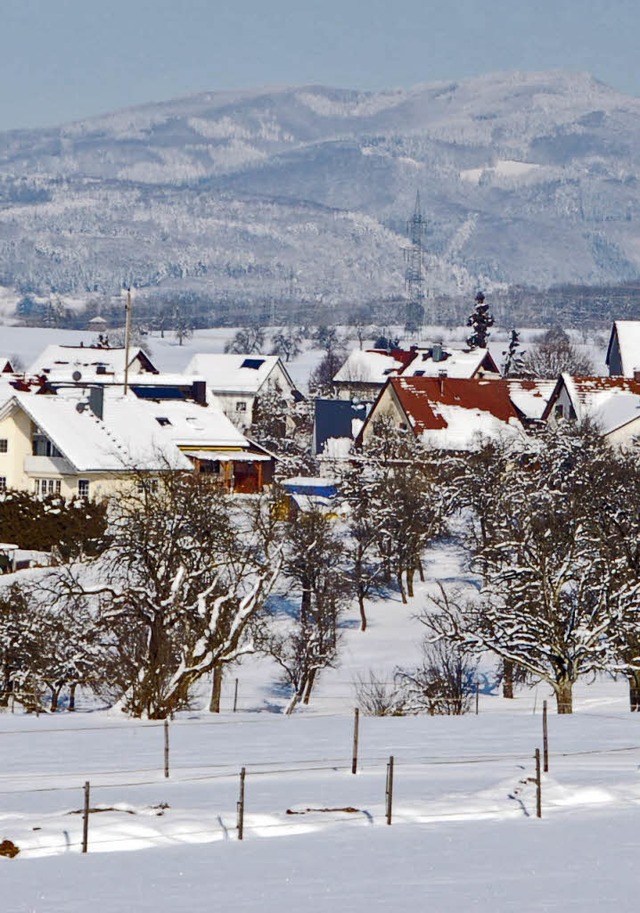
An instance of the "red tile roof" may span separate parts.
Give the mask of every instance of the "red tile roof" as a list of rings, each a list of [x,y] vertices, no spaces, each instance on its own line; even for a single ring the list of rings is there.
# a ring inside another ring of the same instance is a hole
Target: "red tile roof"
[[[506,423],[512,420],[518,421],[518,414],[509,397],[509,389],[506,381],[498,379],[487,380],[420,377],[395,377],[388,381],[406,413],[411,420],[414,432],[418,434],[430,430],[438,430],[448,427],[447,422],[439,411],[439,406],[455,406],[460,408],[485,412]]]

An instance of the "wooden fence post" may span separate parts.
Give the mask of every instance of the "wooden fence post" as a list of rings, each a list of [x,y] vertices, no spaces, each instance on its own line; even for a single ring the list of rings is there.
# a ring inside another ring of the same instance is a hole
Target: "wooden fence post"
[[[239,679],[236,677],[235,682],[234,692],[233,709],[234,714],[237,710],[238,693],[239,683]]]
[[[475,697],[475,715],[479,715],[479,692],[480,684],[478,680],[476,680]]]
[[[90,784],[87,780],[84,785],[83,823],[82,842],[82,853],[86,854],[88,851],[88,832],[90,808]]]
[[[237,826],[238,840],[243,840],[244,824],[245,789],[245,781],[246,771],[244,767],[242,767],[240,775],[240,784],[239,799],[237,803]]]
[[[165,778],[169,778],[170,773],[169,762],[170,753],[169,742],[169,721],[165,717],[164,724],[164,774]]]
[[[387,825],[391,825],[392,821],[393,789],[394,757],[390,756],[387,766],[386,791],[385,793],[386,799],[386,821]]]
[[[541,767],[540,750],[536,749],[535,753],[536,771],[536,818],[542,818],[542,804],[541,781]]]
[[[548,733],[547,706],[547,702],[546,699],[543,703],[543,769],[546,774],[549,769]]]
[[[359,708],[355,708],[354,715],[353,747],[352,754],[352,766],[351,771],[353,775],[357,773],[359,737]]]

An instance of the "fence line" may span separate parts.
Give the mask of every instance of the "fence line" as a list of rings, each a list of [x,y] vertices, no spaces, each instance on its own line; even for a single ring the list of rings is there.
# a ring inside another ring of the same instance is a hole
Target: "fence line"
[[[255,766],[245,765],[248,773],[253,777],[261,777],[310,772],[349,772],[352,760],[345,755],[339,759],[299,760],[288,762],[288,766],[276,767],[271,765],[284,762],[258,762]],[[405,771],[414,767],[467,766],[509,762],[527,762],[532,755],[523,751],[523,753],[460,758],[416,757],[400,757]],[[237,766],[230,762],[223,765],[212,765],[206,768],[212,772],[188,776],[180,776],[181,771],[193,770],[193,767],[172,767],[171,783],[179,784],[232,779],[237,777]],[[125,781],[97,783],[92,779],[92,787],[96,789],[106,789],[133,788],[158,785],[164,782],[163,771],[159,767],[154,778]],[[601,756],[640,751],[640,745],[606,749],[597,749],[554,753],[555,758],[564,758],[591,756]],[[0,795],[74,792],[78,785],[0,789]],[[388,755],[364,757],[359,760],[359,770],[374,771],[388,762]],[[153,767],[135,770],[92,772],[92,776],[116,776],[154,770]]]

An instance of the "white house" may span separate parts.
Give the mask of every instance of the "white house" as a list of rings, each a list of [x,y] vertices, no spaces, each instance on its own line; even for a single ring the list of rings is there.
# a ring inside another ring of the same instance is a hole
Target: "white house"
[[[37,357],[25,373],[31,376],[46,376],[49,380],[63,381],[82,380],[86,382],[105,380],[119,376],[121,383],[124,376],[126,361],[126,349],[97,346],[74,346],[50,345]],[[133,347],[129,349],[128,372],[130,377],[145,373],[158,374],[157,369],[142,349]]]
[[[131,394],[126,397],[100,387],[93,388],[88,396],[77,386],[55,395],[18,391],[0,407],[0,489],[12,488],[32,491],[39,495],[58,493],[64,496],[100,497],[109,495],[135,471],[156,474],[171,469],[200,472],[216,476],[226,490],[247,493],[259,491],[272,480],[274,457],[247,440],[219,409],[190,402],[141,400]]]
[[[593,422],[608,442],[614,445],[625,445],[640,436],[640,381],[631,378],[619,377],[576,377],[563,373],[558,380],[542,418],[554,426],[565,420],[583,421],[589,420]]]
[[[226,354],[195,354],[184,373],[191,375],[197,375],[204,378],[208,389],[220,404],[222,409],[232,422],[240,428],[247,428],[252,422],[253,407],[256,398],[270,390],[278,390],[285,398],[294,399],[300,396],[279,356]]]
[[[613,325],[607,350],[606,363],[609,369],[609,375],[613,377],[618,376],[632,378],[640,374],[640,321],[618,320]]]
[[[427,347],[412,346],[409,350],[398,349],[388,350],[353,350],[334,377],[332,383],[339,399],[374,399],[390,377],[437,377],[444,376],[457,379],[465,379],[489,377],[500,378],[500,372],[488,349],[454,349],[437,344]]]

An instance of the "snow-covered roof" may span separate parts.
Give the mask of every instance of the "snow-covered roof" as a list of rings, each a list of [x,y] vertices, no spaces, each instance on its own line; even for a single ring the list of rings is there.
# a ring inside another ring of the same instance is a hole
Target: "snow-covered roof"
[[[144,469],[191,468],[191,462],[182,451],[188,448],[204,449],[247,448],[249,443],[220,410],[182,401],[159,402],[140,400],[132,395],[125,397],[107,390],[104,397],[103,418],[98,418],[84,401],[78,389],[75,396],[42,396],[31,393],[15,393],[0,411],[0,419],[15,408],[21,408],[53,443],[70,465],[70,469],[81,472],[102,471],[117,472],[135,467]]]
[[[9,358],[0,354],[0,373],[13,373],[13,367]]]
[[[333,378],[334,382],[359,383],[383,385],[390,376],[399,374],[406,364],[392,352],[388,352],[373,350],[357,350],[352,351],[345,362]]]
[[[226,462],[270,462],[273,458],[269,454],[235,450],[189,450],[183,451],[189,456],[199,460]]]
[[[640,381],[624,377],[582,377],[562,374],[557,383],[552,401],[547,409],[547,415],[563,385],[575,410],[578,420],[590,419],[595,423],[603,434],[607,435],[640,417]]]
[[[504,438],[520,432],[521,428],[513,422],[505,422],[485,410],[441,404],[434,407],[434,412],[445,421],[445,427],[435,430],[424,430],[420,436],[423,443],[438,449],[462,451],[474,450],[484,441]]]
[[[506,380],[511,401],[525,418],[531,420],[540,420],[556,385],[556,380],[538,379],[528,379],[508,378]]]
[[[607,365],[610,361],[611,349],[615,339],[617,339],[623,376],[632,378],[635,370],[640,370],[640,321],[618,320],[614,322],[607,354]]]
[[[245,448],[249,445],[247,439],[226,416],[221,409],[209,406],[201,406],[191,402],[177,401],[139,401],[152,416],[154,421],[161,426],[166,437],[181,448],[195,448],[200,449],[205,446],[215,447],[219,449],[228,447]],[[109,401],[105,405],[105,421],[109,423]]]
[[[408,350],[353,350],[332,380],[337,383],[358,383],[382,385],[392,376],[415,376],[438,377],[444,375],[454,378],[470,378],[485,372],[499,375],[498,368],[487,348],[463,349],[454,349],[438,345],[426,348],[414,347]]]
[[[402,377],[413,376],[440,377],[444,372],[448,378],[471,378],[483,372],[499,375],[499,370],[487,348],[464,349],[460,350],[444,347],[436,350],[436,359],[434,359],[434,347],[425,350],[417,349],[415,358],[401,373]]]
[[[84,381],[105,375],[124,374],[126,362],[126,348],[106,348],[102,347],[49,345],[27,369],[27,374],[35,375],[46,374],[60,380],[71,380],[74,372],[80,372]],[[141,349],[132,347],[129,351],[129,366],[138,361],[141,365],[141,370],[155,372],[155,368],[148,357]]]
[[[280,360],[278,355],[208,354],[199,353],[193,356],[186,370],[185,374],[196,374],[204,377],[209,388],[215,393],[245,393],[249,395],[256,395]]]
[[[515,409],[509,398],[509,392],[505,380],[497,380],[415,377],[400,377],[389,380],[389,385],[401,406],[415,434],[433,447],[455,450],[469,450],[477,447],[481,439],[502,437],[522,433],[522,426]],[[375,420],[375,407],[367,421]]]

